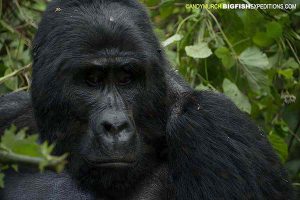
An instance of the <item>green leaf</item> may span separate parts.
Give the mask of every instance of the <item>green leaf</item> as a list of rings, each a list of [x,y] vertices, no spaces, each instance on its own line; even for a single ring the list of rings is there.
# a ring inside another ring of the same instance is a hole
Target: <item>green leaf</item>
[[[4,179],[5,175],[2,173],[0,173],[0,188],[4,188]]]
[[[185,49],[187,55],[193,58],[205,58],[209,57],[212,53],[211,49],[209,48],[207,43],[201,42],[197,44],[192,46],[186,46]]]
[[[266,26],[267,31],[266,32],[269,37],[275,39],[277,39],[282,36],[282,28],[281,24],[277,23],[279,22],[271,21],[273,22],[269,22]]]
[[[17,134],[14,134],[15,130],[15,128],[4,131],[4,134],[1,139],[1,147],[15,153],[34,157],[38,157],[42,156],[39,145],[35,142],[37,142],[38,135],[33,135],[26,138],[25,135],[25,129],[20,130]]]
[[[279,136],[275,134],[272,132],[271,132],[268,137],[269,140],[273,147],[279,154],[280,159],[284,162],[287,158],[288,154],[288,147],[284,140],[285,139],[283,139]]]
[[[235,61],[230,52],[228,48],[224,47],[218,47],[220,48],[216,49],[215,54],[217,57],[221,59],[222,63],[225,67],[225,68],[230,69],[235,63]]]
[[[165,51],[165,53],[171,65],[172,66],[176,66],[176,59],[177,57],[176,52],[173,51],[168,48],[166,48]]]
[[[179,34],[176,34],[172,36],[167,39],[166,40],[162,42],[162,46],[165,47],[173,43],[174,42],[180,41],[183,37],[183,36]]]
[[[66,164],[65,159],[67,157],[67,153],[61,156],[51,156],[51,152],[54,150],[54,145],[50,145],[46,142],[40,145],[38,142],[38,136],[34,135],[26,136],[25,129],[23,129],[17,132],[17,128],[15,126],[11,126],[9,129],[5,130],[4,134],[1,138],[0,147],[0,158],[1,162],[5,163],[10,165],[13,169],[18,170],[17,166],[15,164],[22,162],[29,164],[34,164],[40,167],[41,172],[46,166],[50,166],[58,170],[62,170]]]
[[[146,4],[146,5],[152,7],[150,6],[155,6],[159,4],[160,2],[160,0],[147,0],[143,2]]]
[[[35,10],[44,11],[46,8],[46,4],[44,2],[40,1],[36,1],[36,2],[33,6],[33,8],[37,9]]]
[[[266,73],[263,69],[256,67],[251,66],[247,66],[245,65],[246,70],[244,71],[250,87],[251,87],[252,91],[256,92],[257,93],[264,91],[266,91],[265,92],[269,90],[269,87],[267,86],[270,86],[271,82],[268,77]]]
[[[205,85],[202,83],[195,87],[195,90],[202,91],[208,90],[213,91],[218,91],[210,84]]]
[[[239,14],[243,22],[244,26],[244,31],[248,36],[252,37],[260,27],[261,26],[264,24],[264,18],[262,14],[260,12],[251,10],[245,10]],[[233,18],[232,20],[234,20]]]
[[[15,31],[13,27],[5,22],[6,21],[0,20],[0,23],[3,28],[5,28],[12,33],[16,32]]]
[[[287,79],[291,79],[293,76],[293,70],[291,69],[285,69],[283,70],[278,70],[278,74],[282,75]]]
[[[300,66],[295,60],[293,57],[290,57],[282,66],[282,68],[287,68],[298,69]]]
[[[300,160],[298,159],[294,160],[291,160],[285,163],[285,167],[287,168],[291,175],[296,175],[299,171],[300,173]]]
[[[173,12],[174,8],[174,0],[168,0],[164,1],[160,6],[159,9],[161,18],[165,19],[166,18],[170,16]]]
[[[265,53],[261,52],[257,47],[249,47],[246,49],[240,54],[239,59],[240,62],[245,65],[256,67],[264,69],[268,69],[267,68],[269,64],[268,58]]]
[[[264,70],[268,69],[272,66],[269,65],[269,60],[267,56],[256,47],[249,47],[242,52],[239,57],[239,61],[243,64],[243,70],[246,76],[248,81],[251,88],[254,92],[257,92],[263,89],[266,91],[269,88],[266,86],[270,85],[270,81],[265,71]]]
[[[16,77],[11,77],[11,78],[5,81],[4,83],[6,87],[12,90],[16,90],[18,87],[18,78]],[[11,68],[8,68],[5,72],[4,76],[5,76],[13,72]]]
[[[273,44],[274,42],[274,40],[270,37],[269,37],[267,33],[263,32],[256,32],[252,39],[253,43],[257,45],[258,46],[263,47],[267,47]]]
[[[13,168],[11,169],[14,169],[17,173],[19,170],[18,165],[14,164],[10,166]]]
[[[272,67],[276,67],[279,61],[279,58],[280,54],[279,53],[275,53],[275,54],[269,57],[268,56],[269,64],[266,68],[267,69],[271,69]]]
[[[240,91],[236,85],[229,80],[225,78],[223,82],[223,88],[224,94],[230,98],[237,106],[239,109],[250,114],[251,112],[251,105],[247,97]]]

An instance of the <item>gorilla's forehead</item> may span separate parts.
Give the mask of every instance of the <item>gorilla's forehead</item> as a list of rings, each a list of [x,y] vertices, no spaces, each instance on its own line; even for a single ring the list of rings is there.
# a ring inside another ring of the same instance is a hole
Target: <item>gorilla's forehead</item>
[[[73,48],[73,52],[77,49],[87,52],[87,49],[92,50],[97,50],[107,48],[117,48],[122,47],[122,50],[127,51],[143,51],[147,45],[143,36],[143,31],[138,20],[137,19],[141,13],[137,12],[134,8],[125,5],[119,2],[99,1],[93,1],[93,4],[87,3],[82,3],[85,1],[81,1],[79,4],[61,3],[57,4],[55,10],[51,13],[53,18],[56,22],[56,26],[50,31],[60,38],[60,44],[64,47],[69,48],[70,46]]]
[[[116,1],[102,0],[70,0],[66,1],[58,0],[54,0],[49,5],[40,24],[34,41],[33,56],[36,64],[38,61],[49,60],[48,65],[54,66],[62,65],[62,62],[74,62],[90,60],[99,57],[121,56],[125,57],[129,54],[152,63],[157,63],[159,59],[159,55],[156,50],[161,47],[154,34],[147,14],[144,8],[135,1],[131,0]],[[51,54],[52,60],[48,59]]]

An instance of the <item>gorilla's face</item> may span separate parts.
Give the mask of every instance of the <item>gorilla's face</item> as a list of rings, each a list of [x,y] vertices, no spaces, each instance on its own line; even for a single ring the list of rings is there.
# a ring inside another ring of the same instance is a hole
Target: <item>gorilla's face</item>
[[[62,144],[66,145],[69,141],[72,146],[68,151],[72,153],[70,163],[71,168],[82,182],[86,184],[84,180],[88,177],[88,182],[92,181],[93,186],[98,185],[120,187],[117,184],[121,182],[123,187],[125,186],[122,180],[134,180],[140,178],[139,176],[154,167],[159,153],[155,147],[163,135],[164,128],[162,115],[164,100],[162,93],[155,94],[152,90],[155,88],[159,91],[155,83],[148,83],[147,76],[148,75],[147,68],[153,67],[133,58],[104,57],[106,58],[98,58],[85,66],[81,66],[75,69],[65,71],[67,79],[62,83],[63,87],[62,92],[64,101],[68,102],[68,113],[66,118],[70,118],[70,122],[64,122],[73,127],[68,130],[68,136],[62,140]],[[162,84],[164,83],[158,80]]]
[[[86,66],[81,69],[72,72],[72,78],[68,85],[65,89],[72,98],[73,107],[78,109],[79,124],[85,127],[79,141],[80,149],[80,154],[88,164],[96,167],[107,168],[128,168],[135,164],[138,158],[137,152],[140,152],[141,144],[141,136],[138,132],[135,122],[132,108],[136,103],[136,99],[142,92],[145,88],[143,82],[145,74],[144,70],[138,65],[131,63],[106,63],[95,61],[90,66]]]
[[[42,139],[53,141],[57,143],[56,153],[69,152],[70,163],[68,167],[72,173],[83,185],[97,189],[105,188],[106,191],[113,188],[126,188],[149,172],[156,165],[158,157],[162,150],[162,146],[166,120],[166,90],[163,66],[165,61],[158,50],[159,46],[150,26],[144,10],[138,4],[127,7],[119,3],[101,5],[101,1],[96,1],[92,5],[82,3],[79,8],[71,3],[50,4],[39,27],[35,40],[32,91],[32,97],[36,120],[41,132]],[[61,13],[52,12],[58,6],[62,9]],[[110,10],[114,10],[113,14]]]

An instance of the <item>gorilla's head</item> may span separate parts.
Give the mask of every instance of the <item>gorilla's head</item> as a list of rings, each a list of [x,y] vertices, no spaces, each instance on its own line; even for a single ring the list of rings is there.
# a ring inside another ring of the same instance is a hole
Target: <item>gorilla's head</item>
[[[77,178],[79,182],[88,187],[103,188],[107,191],[129,187],[134,182],[146,175],[157,165],[162,149],[157,147],[163,145],[166,120],[166,84],[164,74],[165,59],[159,50],[160,46],[153,32],[147,15],[143,7],[135,1],[128,0],[124,1],[76,0],[68,0],[64,1],[54,0],[49,5],[39,26],[34,43],[33,56],[34,62],[33,67],[32,98],[35,115],[42,139],[57,143],[56,153],[70,152],[68,170]]]

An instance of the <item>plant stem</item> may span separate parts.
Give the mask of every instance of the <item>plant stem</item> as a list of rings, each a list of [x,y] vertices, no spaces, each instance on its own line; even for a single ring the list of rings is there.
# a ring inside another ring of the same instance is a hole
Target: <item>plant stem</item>
[[[17,154],[15,153],[2,150],[0,150],[0,163],[4,163],[9,164],[13,163],[16,164],[20,163],[24,164],[35,165],[37,166],[42,163],[45,162],[45,158],[35,157],[28,156],[24,155]],[[64,162],[65,157],[66,159],[67,154],[66,154],[62,156],[61,157],[49,160],[47,160],[47,167],[52,168],[61,163]]]
[[[17,75],[18,74],[22,71],[30,68],[31,66],[31,64],[30,64],[26,65],[26,66],[19,69],[11,73],[0,78],[0,84],[1,84],[7,80],[8,79],[12,77]]]

